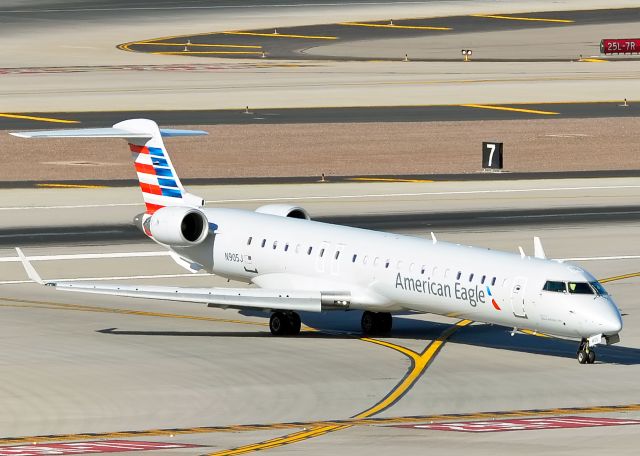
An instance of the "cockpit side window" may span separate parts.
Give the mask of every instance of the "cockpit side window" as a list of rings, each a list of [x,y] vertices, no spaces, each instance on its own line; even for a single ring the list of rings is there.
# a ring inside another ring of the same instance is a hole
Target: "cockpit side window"
[[[574,294],[594,294],[594,290],[590,287],[588,283],[584,282],[570,282],[569,281],[568,286],[569,293]]]
[[[566,286],[565,282],[557,281],[547,281],[542,289],[546,291],[557,292],[566,292]]]
[[[602,285],[601,283],[597,281],[592,281],[594,282],[590,282],[590,284],[596,292],[599,295],[604,296],[608,295],[607,291],[606,290]]]

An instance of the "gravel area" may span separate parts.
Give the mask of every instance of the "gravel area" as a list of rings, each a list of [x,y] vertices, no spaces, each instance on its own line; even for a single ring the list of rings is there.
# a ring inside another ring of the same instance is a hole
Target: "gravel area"
[[[640,169],[640,159],[636,118],[566,119],[546,118],[533,120],[404,123],[384,123],[196,126],[181,128],[197,128],[209,131],[209,137],[168,139],[167,145],[179,175],[186,178],[211,177],[246,177],[340,175],[471,173],[481,171],[481,141],[493,140],[504,142],[505,170],[522,172],[632,169]],[[95,139],[25,140],[0,132],[0,152],[4,158],[0,174],[1,181],[104,179],[131,179],[135,177],[127,147],[116,140]]]

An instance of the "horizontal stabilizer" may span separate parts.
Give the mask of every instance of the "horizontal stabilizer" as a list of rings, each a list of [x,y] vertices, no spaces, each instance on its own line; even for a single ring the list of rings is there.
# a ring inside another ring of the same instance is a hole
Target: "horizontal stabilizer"
[[[142,132],[133,132],[118,128],[93,128],[89,129],[74,129],[48,130],[17,132],[12,132],[11,135],[23,138],[123,138],[127,139],[132,138],[137,138],[150,139],[153,134]],[[161,137],[196,136],[207,135],[207,131],[197,130],[160,129]]]

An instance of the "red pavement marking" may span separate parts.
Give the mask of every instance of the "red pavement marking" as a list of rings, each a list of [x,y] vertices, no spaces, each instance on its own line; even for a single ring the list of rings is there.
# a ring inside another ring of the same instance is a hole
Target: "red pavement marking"
[[[485,421],[459,422],[455,422],[431,424],[399,425],[393,427],[400,427],[433,430],[461,432],[473,432],[477,433],[488,432],[496,432],[528,430],[561,429],[606,426],[635,425],[640,425],[640,420],[630,420],[605,418],[570,416],[564,417],[533,418],[519,419],[512,419]]]
[[[102,441],[77,442],[69,443],[58,443],[27,445],[21,445],[0,447],[0,456],[33,456],[56,455],[108,453],[140,451],[177,449],[184,448],[195,448],[201,445],[140,441],[106,440]]]

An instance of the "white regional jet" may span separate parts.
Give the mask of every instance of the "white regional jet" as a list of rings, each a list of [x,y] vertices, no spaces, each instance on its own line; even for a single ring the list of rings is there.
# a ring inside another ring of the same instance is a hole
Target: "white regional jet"
[[[59,290],[153,299],[202,303],[212,307],[265,310],[271,312],[270,329],[274,336],[299,334],[301,323],[298,312],[363,310],[362,331],[368,334],[384,334],[392,330],[392,312],[410,311],[439,314],[581,340],[577,354],[580,363],[593,363],[595,359],[594,345],[618,343],[622,320],[616,304],[594,276],[577,266],[546,259],[540,241],[536,239],[535,257],[464,246],[407,236],[314,222],[302,207],[282,204],[267,204],[254,211],[204,207],[204,200],[185,191],[166,151],[161,137],[200,135],[202,131],[159,129],[154,121],[143,119],[122,121],[111,128],[11,133],[23,138],[124,138],[129,143],[147,211],[136,217],[136,223],[149,238],[169,249],[177,263],[193,272],[203,270],[232,280],[254,284],[259,288],[200,288],[92,283],[67,281],[46,284]],[[32,280],[44,283],[19,249],[23,264]]]

